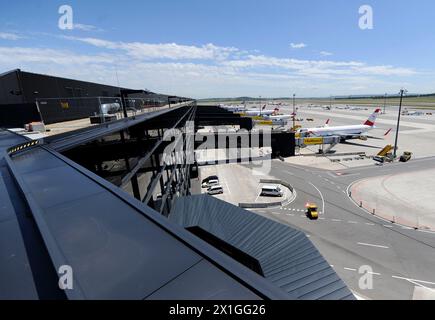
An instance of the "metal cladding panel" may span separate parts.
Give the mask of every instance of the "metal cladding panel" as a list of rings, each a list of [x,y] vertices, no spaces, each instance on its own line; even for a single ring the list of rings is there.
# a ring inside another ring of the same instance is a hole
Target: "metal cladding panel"
[[[74,289],[62,291],[63,298],[78,299],[177,299],[256,299],[260,298],[237,275],[240,271],[230,264],[230,271],[226,272],[205,259],[203,252],[194,250],[188,243],[197,239],[177,226],[175,231],[170,222],[160,217],[150,209],[142,210],[119,194],[116,188],[109,187],[110,184],[87,175],[77,167],[48,149],[38,146],[5,158],[11,172],[25,197],[29,210],[25,212],[26,219],[34,223],[34,229],[40,237],[39,242],[28,236],[29,231],[20,227],[12,213],[2,216],[5,221],[0,223],[0,297],[5,299],[22,298],[36,299],[53,297],[53,288],[57,290],[58,268],[63,265],[72,266]],[[27,258],[26,253],[44,250],[47,256],[33,257],[33,263]],[[267,285],[261,289],[275,295],[274,288]],[[15,239],[12,243],[2,241],[4,237]],[[0,135],[0,144],[3,138],[11,139],[9,135]],[[45,281],[55,286],[43,288]],[[20,239],[27,236],[24,244]],[[43,274],[49,268],[51,273]],[[212,257],[219,258],[209,252]]]
[[[34,285],[31,270],[21,235],[18,223],[15,218],[10,220],[0,222],[0,300],[11,299],[34,299],[38,298],[38,294]]]
[[[0,74],[0,104],[13,104],[24,103],[25,101],[20,84],[18,77],[19,70],[13,70],[8,72]]]
[[[58,250],[60,261],[55,262],[69,265],[73,268],[75,284],[83,294],[84,298],[103,299],[142,299],[201,260],[200,256],[175,239],[158,226],[152,223],[133,208],[97,184],[92,182],[86,177],[58,159],[59,163],[50,158],[54,156],[46,150],[35,148],[35,152],[31,151],[15,156],[13,160],[18,172],[28,172],[21,175],[22,182],[27,190],[27,194],[39,209],[39,224],[47,228],[41,232],[46,239],[51,238]],[[31,155],[34,161],[24,160]],[[49,165],[53,168],[44,168],[44,163]],[[28,167],[34,165],[33,169]]]
[[[6,162],[3,158],[7,150],[10,146],[24,142],[25,138],[19,136],[7,131],[0,131],[0,300],[7,299],[34,299],[38,297],[30,270],[30,266],[15,210],[11,197],[6,187],[8,171],[6,166]]]
[[[51,233],[55,239],[69,263],[73,266],[75,275],[79,280],[81,289],[85,292],[86,298],[95,299],[111,299],[115,298],[138,299],[144,298],[200,261],[201,257],[167,235],[156,225],[144,223],[144,218],[138,214],[130,212],[124,203],[111,201],[114,199],[107,191],[99,194],[69,202],[51,208],[46,211],[46,221]]]
[[[276,222],[207,195],[195,195],[187,197],[180,198],[176,203],[169,218],[183,227],[199,227],[256,259],[261,266],[264,276],[274,284],[288,292],[291,298],[298,299],[350,299],[354,297],[344,283],[317,250],[305,234],[288,226]]]
[[[204,299],[217,300],[235,299],[246,300],[259,300],[260,298],[240,284],[234,281],[228,276],[206,261],[203,260],[194,266],[179,277],[169,283],[147,298],[151,300],[166,299],[197,300],[206,300]],[[204,280],[198,282],[198,277]]]

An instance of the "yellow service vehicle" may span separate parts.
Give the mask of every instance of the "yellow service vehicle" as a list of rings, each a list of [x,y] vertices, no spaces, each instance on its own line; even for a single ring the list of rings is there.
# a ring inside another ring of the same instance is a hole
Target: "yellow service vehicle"
[[[408,151],[405,151],[402,155],[399,160],[401,161],[399,162],[407,162],[411,159],[412,155],[412,153]]]
[[[318,218],[318,209],[316,204],[307,204],[306,207],[307,208],[306,212],[306,216],[311,220],[317,220]]]

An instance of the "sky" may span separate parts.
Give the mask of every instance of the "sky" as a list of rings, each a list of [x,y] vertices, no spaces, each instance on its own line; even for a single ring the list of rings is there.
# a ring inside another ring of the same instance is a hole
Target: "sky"
[[[0,73],[17,68],[27,71],[53,75],[195,98],[252,96],[257,97],[287,97],[295,94],[299,97],[326,97],[331,95],[396,94],[402,87],[413,93],[435,93],[435,18],[435,1],[431,0],[269,0],[265,1],[247,0],[172,0],[74,1],[28,0],[12,1],[0,0]],[[59,7],[67,4],[73,12],[68,18]]]

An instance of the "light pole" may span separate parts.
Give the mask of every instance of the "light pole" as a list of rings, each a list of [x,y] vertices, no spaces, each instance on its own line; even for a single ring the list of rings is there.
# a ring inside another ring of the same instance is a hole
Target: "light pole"
[[[384,102],[384,109],[383,114],[386,114],[386,105],[387,97],[387,93],[385,93]]]
[[[402,107],[403,95],[407,92],[405,89],[401,89],[400,92],[400,100],[398,116],[396,132],[395,139],[394,151],[393,156],[393,160],[396,159],[397,155],[397,148],[399,129],[400,125],[401,111]]]
[[[296,120],[295,121],[296,115],[295,102],[295,98],[296,94],[293,94],[293,129],[295,132],[295,122]]]
[[[259,97],[259,103],[260,115],[261,117],[262,111],[262,107],[261,94]]]

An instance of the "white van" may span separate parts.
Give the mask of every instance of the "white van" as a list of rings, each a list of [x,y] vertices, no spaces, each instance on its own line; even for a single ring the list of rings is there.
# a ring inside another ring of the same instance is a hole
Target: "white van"
[[[218,194],[222,194],[223,193],[223,189],[221,185],[214,185],[212,186],[207,189],[207,193],[210,195]]]
[[[281,197],[283,196],[283,192],[279,186],[273,185],[264,185],[262,188],[260,196],[270,196]]]

